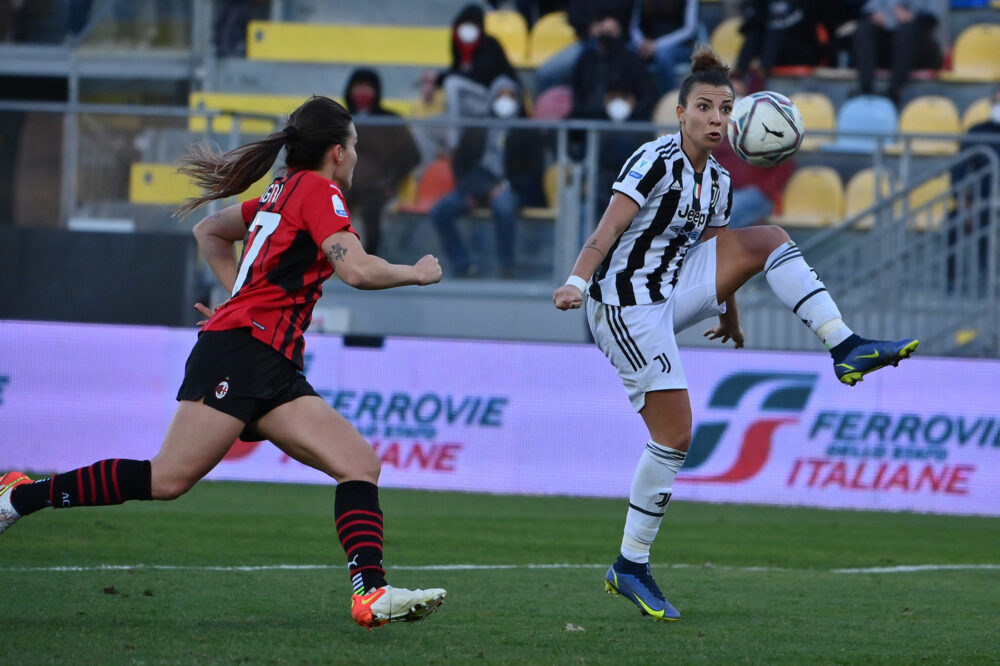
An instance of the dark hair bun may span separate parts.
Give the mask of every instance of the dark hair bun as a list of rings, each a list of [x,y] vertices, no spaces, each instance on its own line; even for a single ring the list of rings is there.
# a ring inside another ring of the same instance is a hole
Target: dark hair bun
[[[723,63],[717,54],[707,45],[703,45],[696,48],[691,57],[691,70],[692,74],[711,71],[719,71],[728,77],[729,73],[729,67]]]

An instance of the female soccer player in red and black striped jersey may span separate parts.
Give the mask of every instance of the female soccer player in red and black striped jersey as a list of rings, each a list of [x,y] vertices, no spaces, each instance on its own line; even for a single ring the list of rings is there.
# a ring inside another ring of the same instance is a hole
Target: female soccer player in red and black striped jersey
[[[382,566],[383,522],[376,489],[381,467],[377,455],[356,429],[315,392],[303,374],[303,337],[324,281],[332,275],[359,289],[380,289],[408,285],[429,285],[440,281],[441,269],[436,258],[427,254],[412,266],[391,264],[366,252],[351,224],[343,193],[351,187],[355,164],[357,134],[349,113],[338,102],[315,96],[296,109],[285,129],[223,155],[196,146],[182,162],[181,171],[191,176],[206,192],[177,211],[187,213],[205,202],[239,194],[268,173],[283,147],[287,171],[273,182],[260,199],[233,205],[200,221],[193,229],[201,252],[231,297],[213,312],[200,303],[196,306],[207,318],[187,362],[177,410],[157,456],[145,461],[114,459],[31,483],[23,474],[11,472],[0,479],[0,533],[21,517],[48,506],[56,508],[118,504],[131,499],[171,500],[183,494],[218,464],[236,439],[268,439],[293,458],[337,480],[334,507],[336,530],[346,553],[353,585],[352,616],[368,629],[390,622],[419,620],[444,602],[444,589],[410,590],[388,586]],[[235,262],[234,246],[244,240],[242,256]]]
[[[596,342],[618,371],[636,411],[642,416],[650,435],[633,478],[620,556],[606,574],[606,590],[629,597],[644,613],[660,619],[679,620],[680,613],[667,601],[649,572],[650,549],[672,493],[673,481],[684,460],[691,440],[692,417],[687,385],[674,334],[712,315],[719,315],[719,324],[704,333],[711,339],[732,340],[737,349],[745,344],[733,294],[751,277],[763,271],[772,290],[825,344],[833,356],[836,377],[852,386],[861,376],[911,355],[917,340],[875,341],[860,338],[846,326],[834,301],[786,232],[776,225],[727,230],[732,202],[730,174],[710,155],[724,139],[735,97],[727,69],[710,49],[702,48],[692,56],[692,72],[680,87],[677,114],[681,131],[642,145],[625,164],[612,186],[612,198],[597,227],[584,246],[566,283],[554,291],[554,304],[560,309],[581,308],[587,291],[587,317]]]

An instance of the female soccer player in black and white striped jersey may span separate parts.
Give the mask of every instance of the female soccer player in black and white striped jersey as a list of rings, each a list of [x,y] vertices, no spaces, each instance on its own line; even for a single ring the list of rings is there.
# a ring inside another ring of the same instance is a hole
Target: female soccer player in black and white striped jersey
[[[613,364],[651,435],[634,473],[620,555],[605,577],[607,591],[629,597],[645,615],[676,621],[681,615],[665,598],[649,572],[650,550],[670,498],[675,475],[683,463],[691,440],[692,416],[686,381],[674,334],[716,314],[719,322],[704,335],[742,348],[744,341],[734,296],[739,287],[762,270],[776,296],[816,334],[833,356],[835,373],[842,382],[854,385],[863,375],[909,356],[917,346],[917,340],[875,341],[858,337],[844,322],[836,304],[788,234],[776,225],[727,230],[732,202],[730,174],[710,155],[725,138],[735,96],[726,68],[711,49],[701,48],[692,55],[692,71],[680,88],[677,113],[681,131],[641,145],[625,164],[612,186],[612,198],[597,227],[586,242],[567,281],[554,292],[554,305],[561,310],[580,308],[586,299],[588,320],[596,342]]]

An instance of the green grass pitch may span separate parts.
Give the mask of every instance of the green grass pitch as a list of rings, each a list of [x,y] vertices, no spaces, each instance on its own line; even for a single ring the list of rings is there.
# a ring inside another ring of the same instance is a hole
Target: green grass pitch
[[[18,523],[0,539],[0,664],[660,664],[988,664],[1000,660],[1000,521],[995,519],[672,502],[653,553],[657,581],[683,616],[679,623],[658,623],[643,617],[629,602],[604,594],[602,576],[618,550],[625,500],[505,496],[382,490],[386,521],[386,563],[391,583],[405,587],[446,587],[450,597],[438,612],[421,623],[392,625],[370,632],[354,625],[349,614],[350,589],[343,554],[332,528],[333,488],[317,486],[206,482],[172,503],[131,503],[120,507],[41,512]]]

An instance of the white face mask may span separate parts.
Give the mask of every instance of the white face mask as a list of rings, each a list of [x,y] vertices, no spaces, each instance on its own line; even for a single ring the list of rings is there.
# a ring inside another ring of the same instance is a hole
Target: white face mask
[[[475,42],[480,36],[480,30],[474,23],[462,23],[457,27],[456,34],[459,40],[460,41],[465,44],[470,44]]]
[[[624,121],[630,117],[632,110],[632,104],[621,98],[615,98],[606,105],[606,111],[609,118],[614,121]]]
[[[505,96],[501,96],[494,100],[492,107],[494,115],[500,118],[508,118],[512,117],[517,113],[518,107],[517,101],[513,98]]]
[[[996,102],[991,107],[990,118],[993,123],[1000,124],[1000,102]]]

